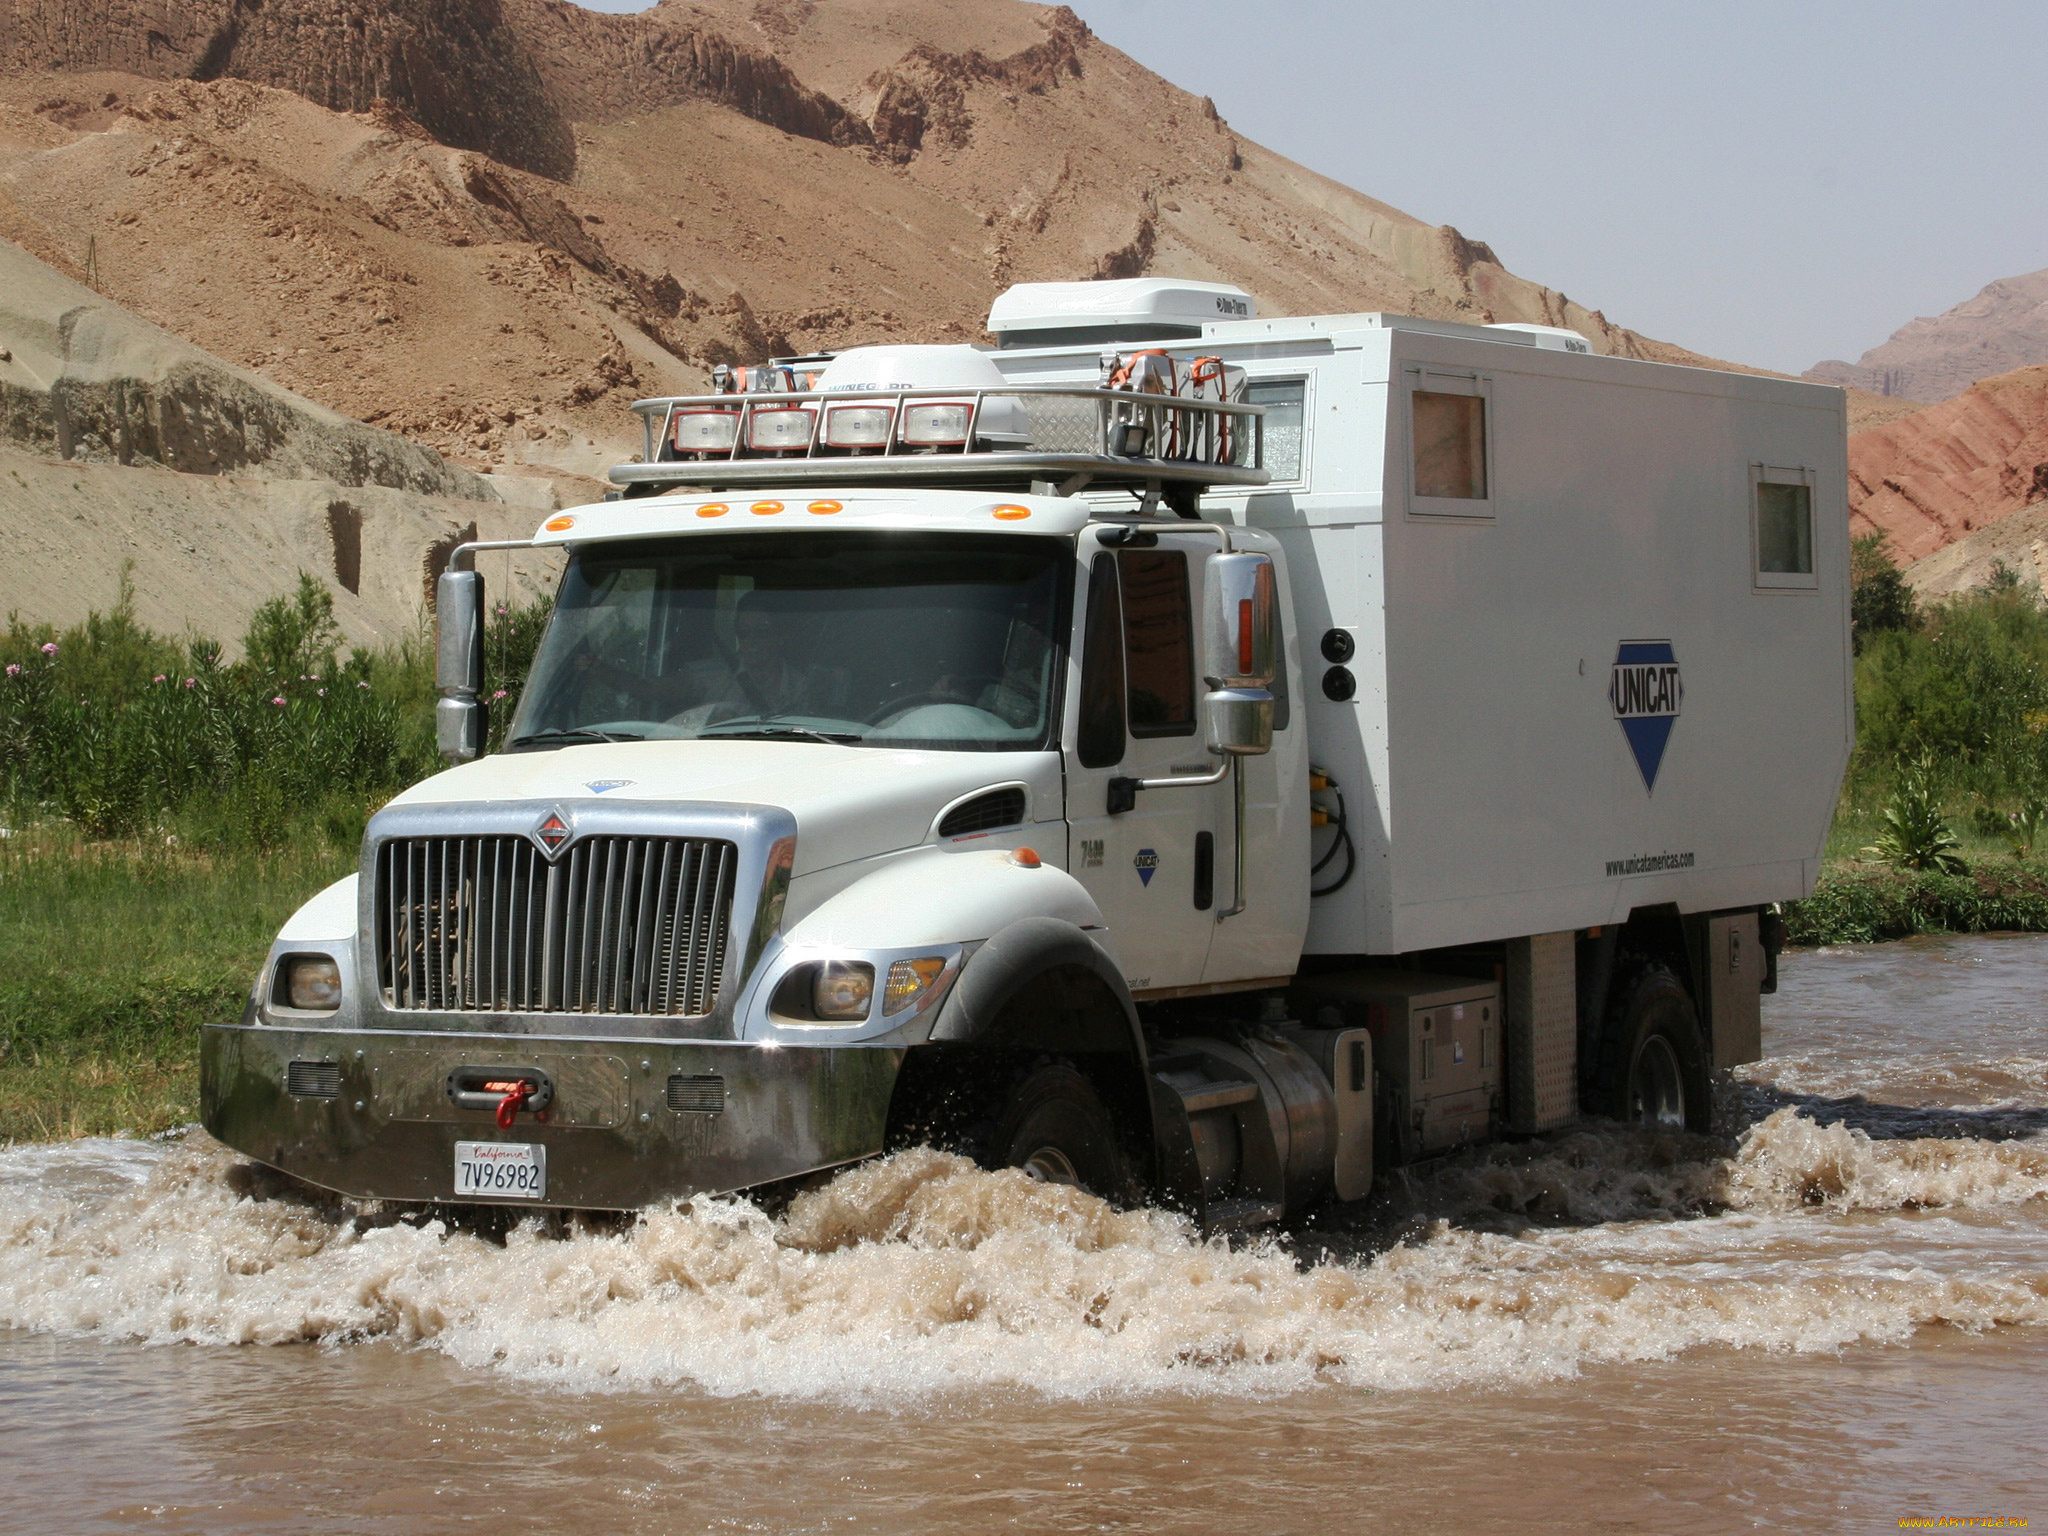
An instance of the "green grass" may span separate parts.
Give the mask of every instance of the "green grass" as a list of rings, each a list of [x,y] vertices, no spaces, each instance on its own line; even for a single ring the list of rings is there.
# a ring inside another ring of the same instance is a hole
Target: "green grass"
[[[187,1123],[197,1116],[196,1046],[200,1023],[239,1020],[249,987],[279,925],[307,896],[353,868],[354,855],[312,838],[264,854],[193,852],[163,844],[88,844],[59,824],[15,833],[0,848],[0,1143],[129,1131],[148,1133]]]

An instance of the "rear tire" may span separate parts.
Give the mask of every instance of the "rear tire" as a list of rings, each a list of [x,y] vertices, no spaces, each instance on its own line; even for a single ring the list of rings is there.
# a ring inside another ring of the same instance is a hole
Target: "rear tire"
[[[1651,1129],[1707,1131],[1711,1124],[1711,1094],[1706,1053],[1693,1002],[1676,975],[1664,964],[1644,963],[1620,981],[1604,1038],[1597,1086],[1605,1113],[1625,1123]]]
[[[1133,1202],[1130,1167],[1114,1123],[1089,1078],[1066,1063],[1049,1063],[1032,1069],[1013,1089],[987,1141],[987,1160],[990,1167],[1016,1167],[1043,1181],[1076,1186],[1120,1206]]]

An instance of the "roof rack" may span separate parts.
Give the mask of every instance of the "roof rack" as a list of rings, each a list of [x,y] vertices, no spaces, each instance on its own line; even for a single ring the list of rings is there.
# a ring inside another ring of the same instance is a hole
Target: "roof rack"
[[[1265,485],[1262,406],[1119,389],[1018,384],[996,389],[936,388],[745,393],[651,398],[632,403],[643,422],[644,461],[614,466],[608,477],[631,497],[687,485],[712,489],[801,484],[995,486],[1026,488],[1039,482],[1071,495],[1085,486],[1147,489]]]

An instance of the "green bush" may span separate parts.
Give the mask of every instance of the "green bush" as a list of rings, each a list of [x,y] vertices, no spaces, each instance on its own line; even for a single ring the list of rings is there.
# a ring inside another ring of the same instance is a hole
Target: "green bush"
[[[1961,843],[1946,822],[1933,782],[1933,765],[1925,759],[1900,772],[1890,801],[1881,817],[1882,830],[1874,844],[1862,850],[1865,856],[1906,869],[1965,874],[1968,867],[1955,851]]]
[[[1937,791],[1994,800],[2038,794],[2048,786],[2048,618],[2029,587],[1982,589],[1928,607],[1918,627],[1883,631],[1867,636],[1856,664],[1858,741],[1851,783],[1866,794],[1880,793],[1907,765],[1925,759],[1938,766],[1930,772]]]
[[[1851,552],[1851,619],[1854,644],[1859,655],[1868,637],[1886,631],[1911,631],[1919,625],[1915,595],[1886,549],[1886,533],[1879,531],[1853,540]]]
[[[358,837],[368,811],[434,769],[432,649],[424,634],[338,661],[340,636],[329,591],[303,573],[294,592],[264,604],[249,624],[242,661],[225,665],[219,645],[202,638],[178,645],[137,625],[126,585],[116,610],[61,633],[12,618],[0,652],[0,802],[15,821],[61,817],[94,838],[134,838],[148,831],[186,836],[207,846],[277,848],[303,823],[321,826],[332,838]],[[509,717],[546,616],[545,604],[496,611],[485,656],[499,721]]]
[[[1968,874],[1850,866],[1825,870],[1810,898],[1785,904],[1786,941],[1795,945],[1875,942],[1929,932],[2048,931],[2048,871],[1989,859]]]

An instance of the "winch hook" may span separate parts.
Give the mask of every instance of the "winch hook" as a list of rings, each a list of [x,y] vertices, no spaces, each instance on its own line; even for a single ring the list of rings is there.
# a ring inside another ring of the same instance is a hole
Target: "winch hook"
[[[534,1090],[534,1084],[520,1080],[503,1098],[495,1111],[495,1120],[499,1129],[508,1130],[512,1128],[520,1111],[525,1107]],[[537,1123],[546,1124],[549,1117],[548,1111],[544,1109],[533,1112]]]

